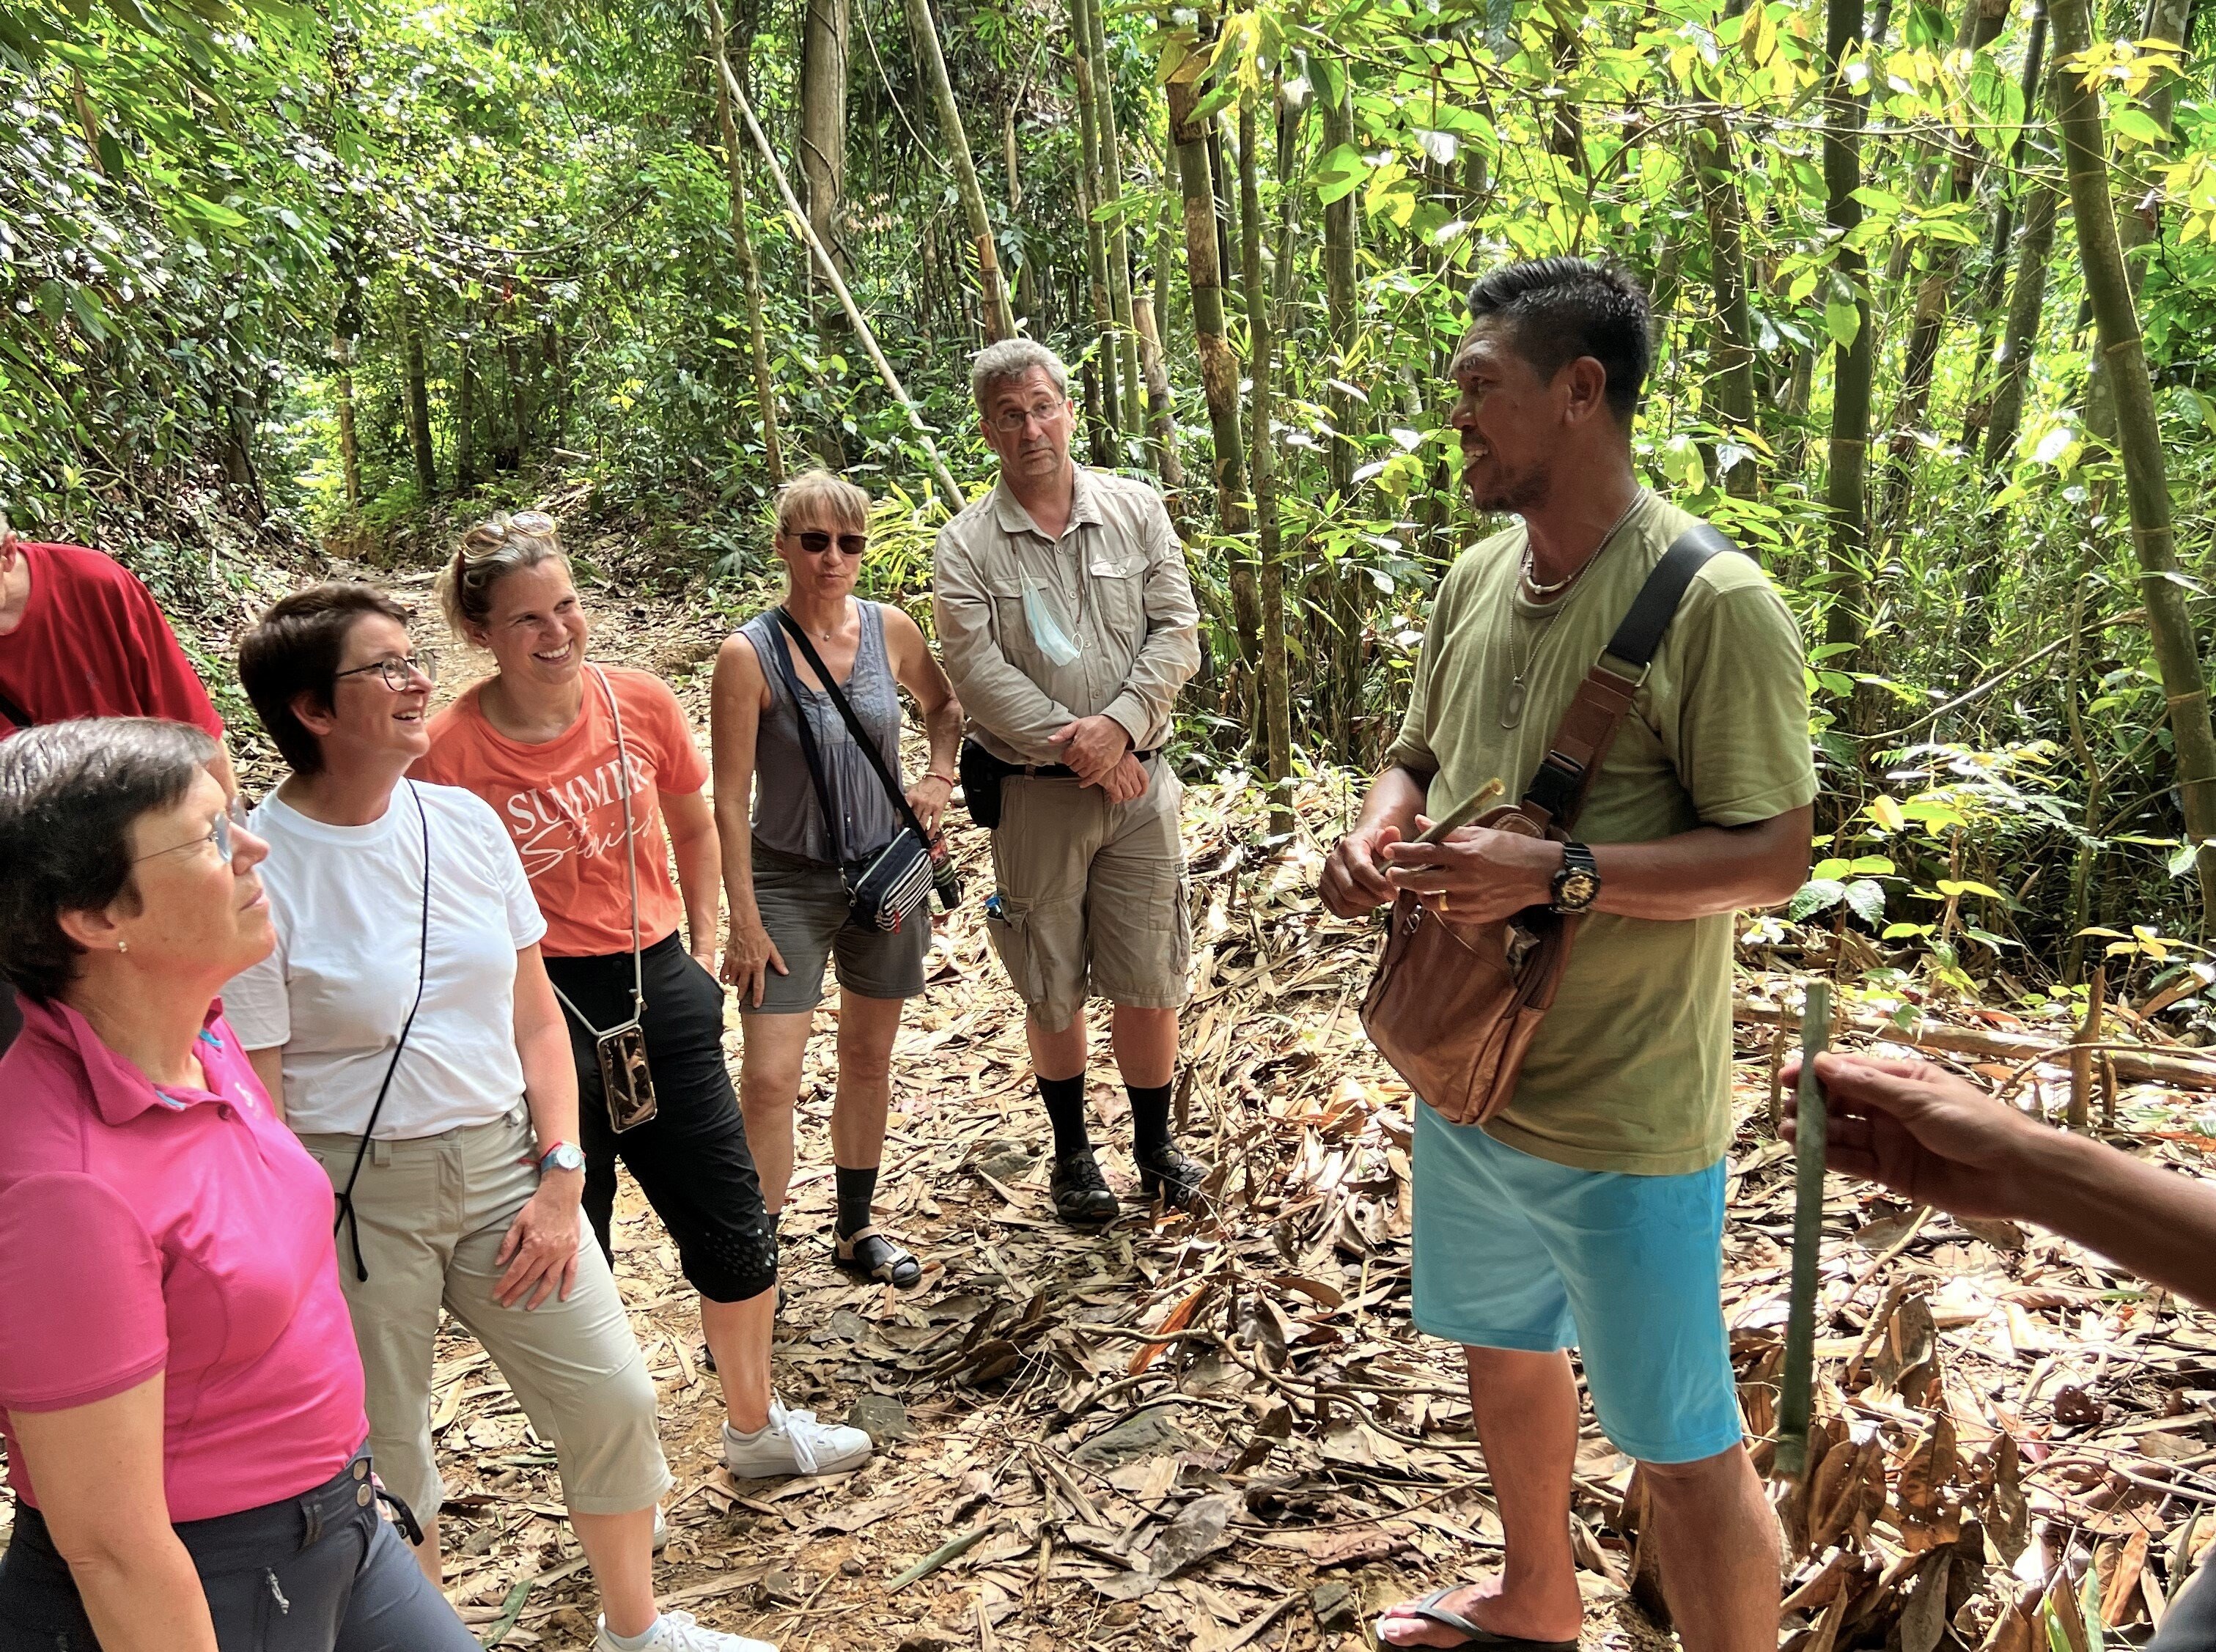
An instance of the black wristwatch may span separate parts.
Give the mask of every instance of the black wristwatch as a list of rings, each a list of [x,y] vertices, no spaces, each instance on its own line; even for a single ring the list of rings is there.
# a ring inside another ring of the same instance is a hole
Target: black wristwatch
[[[1551,886],[1553,911],[1567,915],[1581,915],[1590,911],[1600,893],[1601,881],[1596,859],[1589,848],[1581,843],[1569,842],[1563,844],[1563,863],[1553,876]]]

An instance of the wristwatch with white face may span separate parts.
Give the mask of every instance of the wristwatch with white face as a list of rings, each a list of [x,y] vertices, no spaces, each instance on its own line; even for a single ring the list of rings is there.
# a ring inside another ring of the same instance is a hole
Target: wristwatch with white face
[[[1567,915],[1580,915],[1591,910],[1601,890],[1601,881],[1597,862],[1590,849],[1581,843],[1571,842],[1563,844],[1563,863],[1552,879],[1552,904],[1554,911]]]
[[[585,1156],[578,1146],[565,1141],[557,1141],[546,1151],[539,1163],[539,1172],[542,1176],[551,1170],[563,1171],[582,1171],[586,1166]]]

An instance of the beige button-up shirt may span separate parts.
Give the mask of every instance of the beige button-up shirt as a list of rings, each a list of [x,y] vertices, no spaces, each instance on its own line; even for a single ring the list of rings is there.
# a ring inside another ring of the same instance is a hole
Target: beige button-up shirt
[[[1069,525],[1059,542],[1050,538],[1001,484],[957,514],[940,532],[934,565],[934,611],[942,659],[968,717],[970,735],[1005,763],[1050,765],[1066,761],[1049,736],[1078,717],[1105,714],[1129,731],[1134,750],[1156,749],[1169,737],[1176,692],[1198,668],[1198,615],[1182,551],[1159,494],[1144,482],[1079,467]],[[1034,642],[1024,608],[1025,575],[1039,586],[1063,629],[1081,648],[1077,660],[1056,666]]]

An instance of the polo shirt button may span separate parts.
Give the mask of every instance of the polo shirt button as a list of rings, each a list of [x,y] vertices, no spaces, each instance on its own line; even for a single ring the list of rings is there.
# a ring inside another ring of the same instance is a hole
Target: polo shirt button
[[[365,1481],[369,1477],[369,1465],[366,1459],[356,1459],[352,1465],[352,1477],[358,1481]]]
[[[365,1483],[358,1487],[356,1494],[356,1502],[359,1506],[366,1508],[371,1502],[373,1495],[371,1488]]]

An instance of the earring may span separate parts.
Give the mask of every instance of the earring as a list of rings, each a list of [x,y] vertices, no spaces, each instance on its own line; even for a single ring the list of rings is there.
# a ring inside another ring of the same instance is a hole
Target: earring
[[[119,938],[117,951],[121,955],[128,952],[127,941]]]

